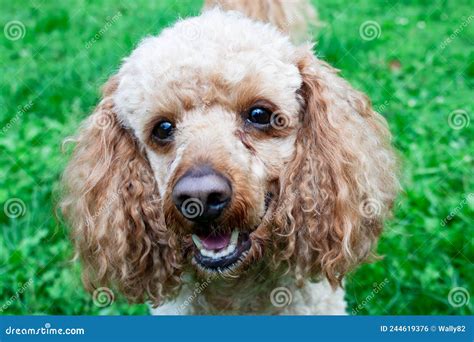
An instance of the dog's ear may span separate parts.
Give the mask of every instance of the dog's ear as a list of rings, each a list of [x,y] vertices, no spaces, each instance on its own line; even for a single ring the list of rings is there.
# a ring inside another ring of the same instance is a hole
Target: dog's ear
[[[156,304],[179,285],[179,272],[177,249],[174,238],[164,227],[160,200],[155,179],[147,159],[131,132],[122,126],[115,113],[112,96],[117,86],[117,78],[111,78],[104,88],[103,98],[92,115],[85,121],[76,139],[76,145],[71,159],[64,173],[63,180],[65,193],[61,205],[64,215],[73,228],[73,237],[77,251],[84,264],[83,280],[87,288],[114,285],[132,301],[149,299]]]
[[[277,243],[282,253],[279,259],[290,260],[296,265],[297,273],[303,276],[324,275],[334,287],[341,282],[342,278],[352,267],[366,258],[381,231],[384,217],[389,213],[398,185],[395,172],[396,162],[390,143],[390,135],[384,118],[373,110],[366,96],[355,90],[344,80],[337,76],[337,71],[308,52],[300,60],[298,65],[303,81],[300,93],[303,110],[301,114],[302,124],[297,136],[295,155],[282,177],[279,203],[277,203],[277,236],[282,236]]]

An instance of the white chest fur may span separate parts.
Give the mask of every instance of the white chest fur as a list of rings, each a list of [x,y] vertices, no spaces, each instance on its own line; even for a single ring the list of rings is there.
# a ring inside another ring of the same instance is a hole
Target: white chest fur
[[[202,296],[202,289],[196,291],[197,287],[193,290],[188,286],[184,286],[178,297],[171,301],[165,303],[159,307],[150,309],[152,315],[197,315],[204,314],[221,315],[232,314],[236,315],[243,314],[254,314],[273,315],[277,314],[286,315],[346,315],[346,303],[344,299],[344,292],[342,288],[338,288],[334,291],[327,281],[323,281],[316,283],[307,282],[302,288],[292,288],[283,286],[274,288],[269,291],[263,287],[261,292],[253,292],[255,300],[261,302],[267,298],[268,306],[256,309],[252,306],[248,296],[244,297],[235,292],[230,294],[234,309],[224,309],[215,307]],[[255,294],[260,297],[256,299]]]

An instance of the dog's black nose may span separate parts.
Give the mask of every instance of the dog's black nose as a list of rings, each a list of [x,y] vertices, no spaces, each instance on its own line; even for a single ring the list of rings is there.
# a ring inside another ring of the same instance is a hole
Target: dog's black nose
[[[209,166],[202,166],[193,168],[187,172],[179,179],[174,188],[172,194],[172,198],[177,208],[185,218],[194,222],[209,222],[219,217],[222,212],[229,203],[232,196],[232,189],[229,180]]]

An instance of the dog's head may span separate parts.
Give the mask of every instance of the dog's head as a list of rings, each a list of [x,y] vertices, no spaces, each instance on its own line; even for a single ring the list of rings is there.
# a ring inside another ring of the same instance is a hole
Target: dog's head
[[[64,213],[72,223],[77,247],[85,265],[86,284],[115,282],[130,299],[139,300],[149,298],[156,303],[179,288],[182,270],[188,268],[201,275],[220,274],[242,277],[248,267],[263,260],[272,268],[284,261],[299,276],[324,275],[335,285],[351,267],[365,258],[380,232],[383,218],[389,211],[397,185],[394,173],[394,157],[389,144],[390,137],[383,118],[372,110],[366,97],[353,89],[330,67],[313,56],[310,47],[296,47],[274,28],[237,15],[213,10],[198,17],[181,21],[158,37],[146,38],[105,86],[103,99],[79,133],[77,147],[65,174],[67,193],[63,202]]]

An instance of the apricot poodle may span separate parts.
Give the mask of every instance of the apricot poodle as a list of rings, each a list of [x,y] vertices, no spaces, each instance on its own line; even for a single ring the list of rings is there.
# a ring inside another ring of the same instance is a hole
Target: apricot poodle
[[[384,218],[388,215],[397,190],[396,161],[385,119],[373,110],[367,96],[353,88],[327,63],[315,57],[312,43],[297,44],[310,22],[316,20],[316,13],[305,1],[251,0],[206,1],[202,15],[181,20],[157,36],[144,39],[105,85],[100,103],[78,132],[74,153],[64,175],[63,213],[73,228],[73,238],[84,267],[84,282],[91,291],[99,286],[112,286],[133,302],[150,302],[153,314],[345,314],[345,305],[343,286],[344,275],[368,257],[382,229]]]

